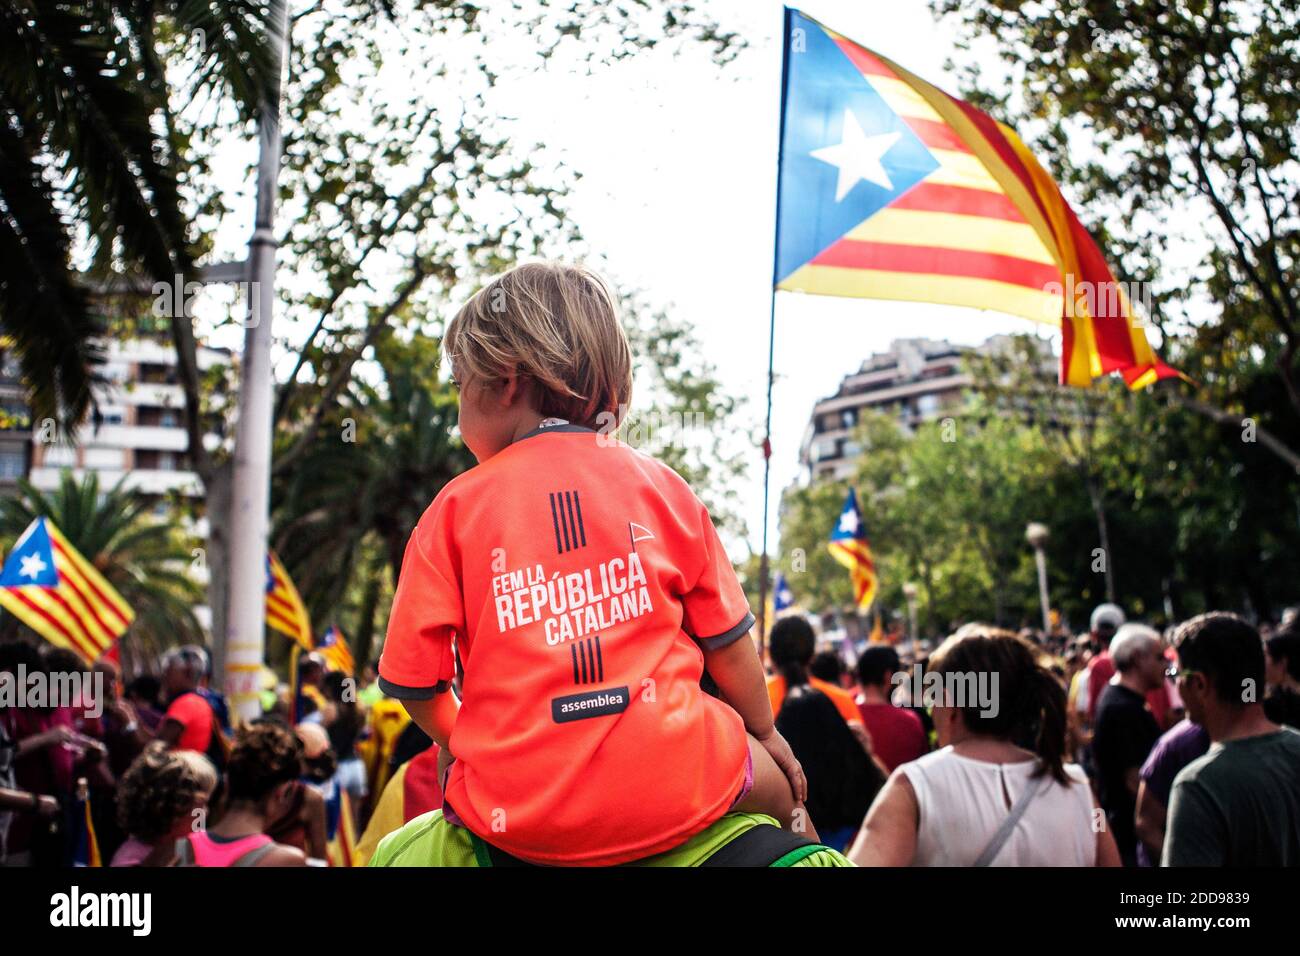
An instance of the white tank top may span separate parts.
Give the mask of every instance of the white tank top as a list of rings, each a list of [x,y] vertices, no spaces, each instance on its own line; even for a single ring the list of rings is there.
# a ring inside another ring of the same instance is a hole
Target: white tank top
[[[989,843],[1030,779],[1037,762],[997,764],[957,755],[950,746],[898,767],[912,785],[920,809],[915,866],[971,866]],[[1069,786],[1032,777],[1039,789],[991,865],[998,866],[1094,866],[1096,854],[1092,796],[1085,773],[1078,765],[1068,764],[1064,767],[1072,782]]]

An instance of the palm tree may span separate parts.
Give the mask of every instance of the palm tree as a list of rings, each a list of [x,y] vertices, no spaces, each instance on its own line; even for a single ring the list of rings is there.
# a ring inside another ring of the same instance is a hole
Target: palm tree
[[[200,50],[188,93],[228,93],[246,118],[274,85],[276,63],[267,29],[285,0],[66,0],[0,0],[0,330],[20,361],[36,415],[78,423],[90,404],[100,355],[91,341],[103,331],[84,277],[73,266],[74,235],[84,234],[91,239],[91,279],[122,275],[151,282],[192,275],[192,251],[178,186],[183,170],[181,142],[171,113],[162,49],[169,44]]]
[[[202,628],[193,609],[202,602],[203,588],[186,573],[193,560],[193,542],[175,519],[159,520],[149,515],[150,503],[120,482],[102,494],[97,473],[89,472],[80,482],[66,469],[56,490],[48,494],[20,479],[18,495],[0,498],[0,542],[7,553],[18,536],[40,515],[49,518],[72,544],[108,580],[135,612],[135,620],[122,640],[123,664],[129,673],[137,661],[155,658],[163,649],[174,644],[204,641]]]
[[[437,340],[418,335],[406,343],[388,333],[375,344],[375,359],[383,378],[376,386],[354,379],[292,470],[272,481],[273,543],[302,595],[316,625],[355,598],[352,641],[359,661],[365,661],[386,572],[396,581],[408,537],[424,510],[447,482],[473,464],[472,458],[454,432],[458,405],[451,387],[438,379],[439,353]],[[280,434],[285,442],[294,440],[292,425]]]

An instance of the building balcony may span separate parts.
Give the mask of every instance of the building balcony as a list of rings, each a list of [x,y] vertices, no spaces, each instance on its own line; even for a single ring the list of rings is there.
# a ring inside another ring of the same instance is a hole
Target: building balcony
[[[104,425],[96,432],[87,431],[82,442],[86,448],[100,447],[156,450],[160,451],[185,452],[188,447],[188,435],[183,427],[132,425]]]
[[[97,472],[102,488],[111,488],[126,475],[126,487],[144,494],[165,494],[175,491],[187,496],[197,497],[202,495],[202,487],[197,474],[191,471],[152,469],[97,469],[74,468],[69,469],[77,480],[82,480],[89,471]],[[63,468],[40,466],[32,469],[30,479],[33,485],[40,490],[53,490],[59,486]]]

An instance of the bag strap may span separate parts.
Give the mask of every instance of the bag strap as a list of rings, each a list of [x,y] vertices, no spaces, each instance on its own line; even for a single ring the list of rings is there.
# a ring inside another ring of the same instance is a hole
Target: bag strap
[[[974,863],[974,867],[988,867],[1004,846],[1032,800],[1043,788],[1045,784],[1051,784],[1051,777],[1045,773],[1041,778],[1032,777],[1010,810],[1008,815]]]
[[[518,858],[485,841],[470,831],[469,836],[475,854],[476,862],[479,867],[537,867],[533,864]]]
[[[721,847],[699,865],[703,867],[771,867],[779,864],[788,866],[803,857],[790,857],[796,852],[805,851],[804,856],[825,848],[805,838],[770,824],[759,824],[747,830]],[[791,858],[789,862],[783,862],[787,856]]]
[[[277,845],[272,841],[255,848],[238,858],[231,866],[234,867],[255,867],[260,860],[271,852]]]
[[[178,865],[185,866],[191,866],[195,865],[195,858],[190,840],[187,838],[181,838],[176,841],[174,851],[178,861]]]
[[[747,830],[720,848],[701,863],[700,867],[763,867],[790,866],[809,855],[828,848],[769,824],[759,824]],[[478,867],[532,867],[536,865],[519,859],[488,843],[471,832],[470,837]]]

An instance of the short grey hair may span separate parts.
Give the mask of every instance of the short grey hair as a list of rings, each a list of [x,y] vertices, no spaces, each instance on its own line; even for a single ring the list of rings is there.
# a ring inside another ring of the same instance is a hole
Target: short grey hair
[[[206,650],[200,646],[191,644],[175,648],[166,653],[162,663],[164,671],[173,666],[181,667],[196,680],[208,674],[209,660]]]
[[[1126,671],[1140,653],[1153,644],[1158,653],[1163,644],[1159,632],[1149,626],[1138,623],[1125,623],[1119,629],[1109,644],[1109,654],[1118,671]]]

